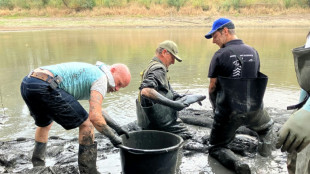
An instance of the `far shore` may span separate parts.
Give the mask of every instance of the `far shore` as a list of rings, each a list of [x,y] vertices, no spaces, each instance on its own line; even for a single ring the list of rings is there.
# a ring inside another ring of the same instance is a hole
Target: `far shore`
[[[132,17],[128,16],[92,17],[31,17],[9,18],[0,17],[0,32],[11,31],[20,31],[43,30],[58,30],[65,29],[100,28],[146,28],[179,27],[211,27],[214,20],[220,17],[227,17],[234,21],[235,25],[238,27],[263,27],[298,28],[310,28],[310,14],[293,14],[291,15],[278,15],[270,16],[272,15],[250,16],[176,16],[154,17]]]

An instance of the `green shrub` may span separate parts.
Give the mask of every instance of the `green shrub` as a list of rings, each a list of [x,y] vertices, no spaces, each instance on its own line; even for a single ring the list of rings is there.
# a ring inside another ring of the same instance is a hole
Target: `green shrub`
[[[180,8],[181,7],[185,4],[187,0],[167,0],[168,5],[171,6],[172,6],[177,8],[178,11]]]
[[[96,6],[95,1],[96,0],[80,0],[78,1],[81,8],[84,9],[91,9]]]
[[[126,1],[128,0],[104,0],[104,6],[107,7],[121,7],[128,2]]]
[[[50,0],[42,0],[42,5],[44,6],[48,5],[48,4]]]
[[[148,9],[149,9],[152,2],[152,0],[137,0],[138,3],[144,6]]]
[[[27,9],[42,8],[48,5],[49,4],[49,0],[10,0],[11,5],[12,4],[14,4],[15,7],[19,7],[25,9]],[[3,1],[9,1],[7,0],[0,0],[0,2]]]
[[[237,10],[241,7],[241,0],[225,0],[222,4],[222,8],[228,11],[230,8],[233,8]]]
[[[87,9],[91,9],[96,6],[95,0],[62,0],[64,4],[66,7],[75,9],[77,11],[85,10]]]
[[[291,5],[291,0],[284,0],[284,4],[285,8],[289,8]]]
[[[14,6],[10,0],[0,0],[0,8],[5,9],[9,9],[11,10],[15,7]]]

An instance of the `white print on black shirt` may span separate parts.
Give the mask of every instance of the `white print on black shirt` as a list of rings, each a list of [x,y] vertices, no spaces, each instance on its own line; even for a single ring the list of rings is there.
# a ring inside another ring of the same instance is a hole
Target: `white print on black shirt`
[[[241,64],[239,60],[238,59],[234,61],[233,60],[233,64],[235,68],[233,70],[232,77],[237,78],[235,77],[240,77],[241,75]],[[234,57],[235,59],[236,57],[236,55],[231,55],[230,58]]]
[[[232,77],[236,78],[237,77],[241,77],[241,67],[242,69],[240,61],[237,58],[234,62],[233,60],[233,64],[235,68],[234,67]],[[254,61],[253,57],[255,56],[252,54],[246,54],[244,55],[240,55],[240,58],[244,61],[250,62]],[[236,58],[236,55],[231,55],[230,58]],[[246,59],[244,58],[247,57]]]
[[[235,69],[234,67],[232,77],[240,77],[241,75],[241,65],[239,61],[240,60],[237,60],[232,63],[235,65]]]

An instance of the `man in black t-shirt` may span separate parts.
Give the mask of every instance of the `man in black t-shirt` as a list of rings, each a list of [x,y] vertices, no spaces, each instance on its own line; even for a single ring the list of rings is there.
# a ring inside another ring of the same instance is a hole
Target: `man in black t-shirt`
[[[238,173],[251,173],[249,166],[238,159],[226,146],[234,139],[236,130],[241,126],[245,126],[250,129],[258,133],[260,142],[259,147],[259,153],[263,156],[269,156],[272,150],[266,146],[266,138],[272,131],[271,127],[273,123],[268,114],[263,108],[263,103],[262,101],[267,82],[267,77],[259,72],[260,66],[259,55],[255,49],[243,43],[235,34],[235,26],[231,20],[224,18],[218,18],[213,24],[212,29],[205,37],[209,39],[213,38],[213,43],[217,44],[220,48],[214,55],[210,64],[208,77],[210,78],[209,91],[209,98],[214,111],[214,121],[210,137],[210,144],[214,147],[209,150],[210,155],[221,162],[224,166]]]
[[[244,67],[246,72],[243,72],[242,77],[256,78],[258,72],[260,68],[260,62],[258,53],[255,49],[243,43],[244,42],[236,37],[235,32],[235,27],[233,23],[229,19],[221,18],[220,17],[218,27],[210,31],[205,37],[209,39],[213,38],[213,43],[217,44],[220,48],[214,55],[211,61],[209,68],[209,72],[208,77],[210,78],[209,93],[210,97],[211,101],[213,107],[215,107],[215,99],[214,99],[217,82],[217,77],[219,76],[235,78],[241,78],[241,63],[239,58],[248,65]]]

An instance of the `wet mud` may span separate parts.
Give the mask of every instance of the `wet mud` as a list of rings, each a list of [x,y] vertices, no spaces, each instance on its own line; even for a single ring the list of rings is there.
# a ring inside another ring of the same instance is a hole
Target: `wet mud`
[[[60,173],[67,174],[72,174],[79,173],[77,161],[78,155],[78,138],[66,139],[59,137],[53,136],[49,138],[46,155],[46,167],[32,167],[31,158],[34,145],[34,139],[21,137],[11,141],[0,142],[0,173],[20,173],[39,174],[37,173],[50,174]],[[183,157],[179,166],[179,173],[184,174],[231,173],[215,160],[208,156],[208,151],[209,147],[208,140],[213,121],[213,115],[211,110],[201,110],[187,109],[180,112],[179,116],[188,126],[190,131],[194,134],[193,138],[184,142],[183,147]],[[252,173],[287,173],[286,166],[286,154],[274,149],[271,157],[264,158],[257,154],[257,149],[258,143],[256,133],[244,127],[238,129],[236,137],[229,147],[233,152],[239,155],[241,159],[249,163]],[[114,148],[107,138],[97,132],[96,139],[98,143],[97,166],[99,173],[121,173],[120,157],[118,148]],[[266,108],[268,112],[275,122],[273,130],[278,131],[283,123],[285,122],[290,114],[290,112],[273,108]],[[123,126],[130,131],[136,131],[141,130],[135,122]]]

